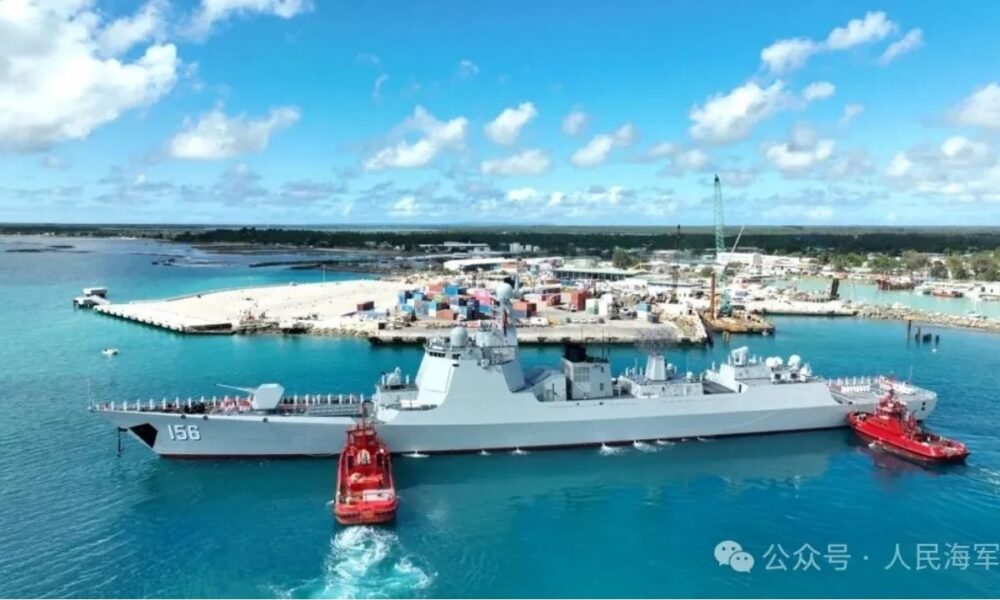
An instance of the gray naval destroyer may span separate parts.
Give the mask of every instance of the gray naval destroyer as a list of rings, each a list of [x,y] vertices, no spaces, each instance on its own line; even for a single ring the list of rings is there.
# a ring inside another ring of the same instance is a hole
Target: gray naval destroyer
[[[559,368],[534,368],[526,371],[520,362],[515,327],[510,321],[513,288],[501,283],[496,292],[500,310],[496,319],[475,330],[456,326],[448,336],[430,340],[413,382],[398,369],[381,377],[370,396],[334,394],[287,396],[277,383],[242,390],[247,395],[92,404],[91,409],[156,452],[167,457],[244,457],[329,456],[340,452],[346,430],[362,412],[375,419],[381,436],[395,453],[471,452],[612,444],[647,443],[688,438],[758,434],[846,427],[848,412],[871,409],[889,389],[921,420],[936,408],[937,393],[886,377],[820,378],[796,355],[787,359],[753,357],[744,347],[732,351],[726,361],[699,374],[678,372],[660,353],[650,352],[644,368],[631,368],[614,377],[607,359],[589,356],[583,346],[567,345]]]

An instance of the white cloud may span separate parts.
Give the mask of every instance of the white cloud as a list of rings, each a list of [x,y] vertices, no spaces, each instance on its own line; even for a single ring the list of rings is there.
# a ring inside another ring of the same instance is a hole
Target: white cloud
[[[596,166],[605,162],[614,147],[631,145],[635,141],[636,133],[634,125],[630,123],[625,123],[610,134],[600,134],[595,136],[586,144],[571,155],[571,162],[578,167],[588,168]]]
[[[888,182],[895,186],[923,195],[941,196],[962,202],[985,201],[1000,201],[1000,168],[995,151],[988,144],[959,136],[952,136],[936,148],[920,146],[896,153],[884,172]]]
[[[37,0],[7,1],[0,3],[0,147],[24,151],[44,150],[59,142],[86,138],[94,129],[117,119],[125,112],[154,103],[173,88],[179,65],[176,48],[173,44],[154,44],[132,62],[99,56],[101,20],[86,1],[54,3]]]
[[[444,150],[463,147],[469,121],[463,117],[458,117],[446,122],[439,121],[422,106],[417,106],[412,115],[400,126],[403,131],[416,131],[423,135],[413,143],[402,140],[395,144],[381,149],[364,162],[364,169],[373,171],[391,168],[413,168],[425,166],[431,162]]]
[[[460,79],[467,79],[476,75],[481,71],[478,65],[472,61],[467,59],[464,59],[459,62],[456,74]]]
[[[898,178],[907,176],[913,169],[913,162],[907,157],[906,153],[901,152],[894,155],[885,172],[888,177]]]
[[[669,142],[661,142],[650,148],[647,152],[647,156],[650,158],[658,158],[672,155],[680,149],[676,144]]]
[[[953,118],[958,124],[979,127],[987,129],[1000,129],[1000,84],[994,82],[978,89],[972,94],[963,100],[954,110],[952,114]]]
[[[835,212],[833,208],[829,206],[815,206],[817,207],[812,207],[806,210],[805,214],[806,218],[813,220],[828,220],[832,218]]]
[[[804,38],[792,38],[778,41],[761,51],[761,59],[772,73],[785,73],[801,68],[812,55],[820,50],[821,46],[814,41]]]
[[[709,161],[709,155],[700,149],[689,149],[677,153],[673,159],[673,166],[677,171],[699,170],[705,167]]]
[[[98,41],[103,56],[120,56],[136,45],[163,34],[165,13],[168,8],[165,0],[150,0],[136,14],[130,17],[121,17],[106,26],[99,34]]]
[[[511,176],[537,175],[546,171],[551,163],[549,159],[541,150],[531,149],[505,158],[486,160],[481,163],[481,172],[488,175]]]
[[[209,34],[215,25],[237,15],[260,14],[275,16],[285,19],[289,19],[312,8],[311,0],[202,0],[192,19],[190,26],[190,33],[198,38]]]
[[[389,214],[394,217],[411,217],[417,214],[420,207],[414,195],[409,195],[401,198],[394,203],[390,209]]]
[[[675,174],[682,174],[688,171],[699,171],[705,169],[710,163],[710,156],[704,150],[697,148],[685,148],[680,145],[669,142],[661,142],[648,149],[645,156],[650,159],[668,158],[668,164],[665,171]]]
[[[613,134],[614,140],[617,145],[627,146],[632,144],[634,142],[636,135],[636,131],[634,125],[630,123],[625,123],[616,130]]]
[[[45,154],[41,160],[41,164],[44,168],[52,170],[65,170],[67,166],[66,162],[58,156],[51,154]]]
[[[230,118],[225,115],[221,108],[217,108],[202,116],[197,122],[187,123],[184,129],[170,140],[168,147],[169,154],[172,158],[188,160],[214,160],[228,158],[244,154],[260,152],[266,148],[273,133],[297,122],[301,116],[297,108],[291,107],[280,107],[272,110],[266,118],[252,119],[242,115]]]
[[[766,156],[776,167],[783,171],[794,171],[808,169],[829,158],[834,147],[834,142],[830,140],[821,140],[812,148],[797,148],[787,142],[772,144],[766,148]]]
[[[518,188],[508,191],[507,196],[508,200],[515,203],[523,203],[534,199],[538,197],[539,193],[536,189],[529,187]]]
[[[695,139],[713,143],[727,143],[746,138],[756,124],[762,121],[784,106],[788,101],[783,82],[779,80],[764,88],[752,81],[734,89],[727,94],[717,94],[711,97],[701,106],[696,106],[691,109],[689,116],[693,123],[689,130],[690,135]]]
[[[808,170],[830,158],[836,142],[829,139],[820,139],[812,129],[801,125],[793,128],[788,141],[770,144],[765,146],[764,151],[765,155],[772,164],[780,170],[786,172],[791,172]]]
[[[385,83],[389,80],[389,76],[386,74],[380,74],[375,80],[373,85],[372,94],[372,99],[377,100],[381,98],[381,90]]]
[[[723,185],[727,188],[745,188],[750,186],[756,179],[759,174],[757,170],[751,169],[724,169],[717,173]],[[706,186],[710,186],[712,181],[706,181]]]
[[[584,146],[576,151],[571,157],[571,161],[576,165],[580,167],[592,167],[603,163],[607,158],[615,143],[614,137],[606,134],[602,134],[594,137]]]
[[[578,110],[574,110],[565,116],[562,122],[562,130],[566,135],[575,136],[584,131],[588,122],[589,118],[585,112]]]
[[[485,126],[485,134],[494,142],[501,145],[511,145],[517,140],[523,127],[529,122],[536,117],[538,113],[534,105],[530,102],[525,102],[516,107],[505,109],[492,121]]]
[[[911,30],[901,39],[894,42],[888,46],[879,59],[879,64],[883,65],[887,65],[897,58],[903,55],[918,49],[924,45],[923,38],[923,33],[921,29],[917,28]]]
[[[833,96],[835,92],[835,87],[832,83],[825,81],[810,83],[802,92],[803,99],[808,102],[825,99]]]
[[[844,27],[835,28],[830,33],[826,41],[826,47],[831,50],[844,50],[859,45],[880,41],[895,31],[896,24],[889,20],[883,11],[869,12],[861,19],[853,19]]]
[[[826,221],[833,218],[835,211],[833,207],[826,205],[812,206],[814,205],[792,204],[780,204],[764,211],[764,216],[770,219],[790,219],[795,220],[804,219],[814,221]]]
[[[844,126],[848,124],[856,117],[864,111],[864,106],[857,103],[850,103],[844,106],[842,115],[839,121],[840,125]]]
[[[381,60],[379,56],[373,53],[363,52],[358,52],[355,59],[358,64],[368,65],[373,66],[378,66],[381,64]]]
[[[970,167],[991,165],[995,159],[989,146],[985,143],[974,141],[962,136],[952,136],[943,142],[940,148],[942,157],[953,166]]]
[[[824,41],[817,41],[806,38],[792,38],[779,40],[761,52],[761,59],[765,66],[771,73],[784,74],[803,67],[811,56],[821,52],[843,51],[856,46],[880,41],[896,31],[897,25],[889,20],[884,12],[867,12],[864,18],[850,20],[846,26],[833,29]]]

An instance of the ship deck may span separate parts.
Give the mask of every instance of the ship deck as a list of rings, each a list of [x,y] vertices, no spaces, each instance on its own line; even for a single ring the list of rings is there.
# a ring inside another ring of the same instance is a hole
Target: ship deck
[[[126,402],[93,404],[91,410],[104,411],[140,412],[193,415],[226,415],[254,414],[261,415],[294,415],[340,417],[360,417],[364,397],[355,395],[317,394],[315,395],[295,395],[282,397],[275,409],[265,410],[254,408],[251,397],[242,397],[182,398]]]
[[[904,401],[925,401],[935,399],[937,393],[905,382],[898,381],[880,375],[879,377],[866,377],[844,378],[826,381],[834,399],[841,404],[854,405],[873,405],[890,391]]]

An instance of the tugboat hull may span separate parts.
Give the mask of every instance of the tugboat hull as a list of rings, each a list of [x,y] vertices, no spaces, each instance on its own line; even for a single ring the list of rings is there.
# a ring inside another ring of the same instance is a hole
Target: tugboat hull
[[[954,464],[964,462],[970,453],[963,444],[922,431],[908,432],[896,427],[892,421],[886,423],[875,414],[856,412],[849,415],[849,423],[859,437],[883,450],[905,459],[913,460],[928,464]]]

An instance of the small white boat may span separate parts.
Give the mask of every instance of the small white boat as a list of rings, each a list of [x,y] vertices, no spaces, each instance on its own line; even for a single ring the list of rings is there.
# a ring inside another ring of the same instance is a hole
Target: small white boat
[[[115,356],[119,354],[119,350],[117,348],[109,347],[110,348],[105,348],[100,352],[105,356],[110,357]]]

